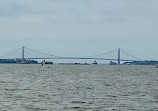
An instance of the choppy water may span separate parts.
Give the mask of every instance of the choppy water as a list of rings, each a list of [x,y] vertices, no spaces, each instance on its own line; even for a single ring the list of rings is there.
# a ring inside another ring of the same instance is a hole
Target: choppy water
[[[116,66],[94,65],[81,66],[62,65],[51,65],[47,66],[35,65],[13,65],[1,64],[0,67],[0,111],[158,111],[158,69],[153,66]]]

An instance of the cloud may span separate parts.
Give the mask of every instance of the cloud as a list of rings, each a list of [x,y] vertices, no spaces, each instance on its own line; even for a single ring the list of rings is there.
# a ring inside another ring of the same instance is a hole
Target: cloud
[[[157,1],[153,0],[149,2],[148,0],[116,0],[81,0],[77,1],[73,0],[18,0],[11,1],[13,0],[0,0],[0,13],[1,37],[60,37],[90,37],[88,38],[95,37],[130,37],[134,32],[136,37],[136,35],[143,36],[147,33],[151,32],[157,35],[156,31],[151,31],[149,27],[156,27],[155,23],[156,23],[158,17],[157,13],[158,9],[156,5]]]
[[[61,0],[60,1],[54,0],[53,1],[49,0],[44,1],[42,0],[25,0],[21,1],[19,0],[15,0],[11,2],[10,0],[6,0],[4,3],[4,1],[0,4],[3,5],[2,10],[3,15],[1,15],[2,17],[6,15],[4,14],[7,14],[7,16],[15,16],[38,15],[36,16],[41,15],[47,18],[55,18],[60,21],[60,20],[64,19],[65,21],[72,22],[74,21],[81,22],[83,21],[84,23],[89,21],[90,22],[94,22],[108,19],[115,20],[110,18],[116,18],[115,14],[118,15],[117,13],[118,11],[117,10],[122,7],[124,8],[124,5],[119,2],[114,3],[112,2],[100,0],[99,1],[93,0],[85,0],[87,1],[81,0],[80,1],[66,0],[67,1]],[[121,18],[120,16],[119,20]]]
[[[121,47],[127,50],[137,50],[141,58],[143,51],[147,51],[147,53],[142,55],[148,55],[152,57],[151,53],[155,53],[156,49],[155,45],[157,40],[158,30],[157,32],[158,21],[157,23],[158,15],[158,7],[157,9],[158,0],[0,0],[0,29],[1,47],[7,46],[8,49],[14,45],[16,46],[15,49],[20,46],[25,45],[30,47],[34,47],[45,50],[46,49],[52,49],[56,51],[55,54],[60,55],[68,54],[73,55],[75,51],[76,55],[80,54],[91,55],[89,54],[102,53],[105,49],[105,51],[112,50],[116,48]],[[6,48],[3,49],[5,52]],[[77,47],[77,49],[73,47]],[[157,58],[157,56],[154,57]]]

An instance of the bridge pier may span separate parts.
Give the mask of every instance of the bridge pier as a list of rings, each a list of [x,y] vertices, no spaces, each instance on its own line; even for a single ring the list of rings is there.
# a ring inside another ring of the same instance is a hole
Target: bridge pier
[[[25,47],[23,45],[22,50],[22,63],[25,63],[25,59],[24,56],[25,52],[24,51]]]
[[[118,65],[120,65],[120,55],[121,57],[120,51],[120,47],[118,50]]]

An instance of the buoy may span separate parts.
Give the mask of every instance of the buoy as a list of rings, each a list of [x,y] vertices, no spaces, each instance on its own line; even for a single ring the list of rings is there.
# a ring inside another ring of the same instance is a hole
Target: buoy
[[[41,64],[43,67],[43,60]]]

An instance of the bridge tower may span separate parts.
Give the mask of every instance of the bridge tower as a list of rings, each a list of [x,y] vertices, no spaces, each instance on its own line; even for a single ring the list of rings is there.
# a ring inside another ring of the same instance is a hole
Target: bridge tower
[[[25,61],[24,54],[26,53],[24,51],[25,47],[23,45],[22,50],[22,63],[26,62]]]
[[[121,56],[120,51],[120,47],[118,50],[118,63],[120,66],[120,58]]]

